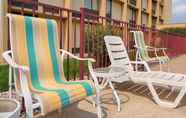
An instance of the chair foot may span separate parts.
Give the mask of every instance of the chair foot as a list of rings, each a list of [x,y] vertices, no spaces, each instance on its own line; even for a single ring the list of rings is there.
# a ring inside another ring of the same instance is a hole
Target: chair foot
[[[182,88],[176,98],[173,102],[164,101],[160,99],[156,91],[151,82],[150,82],[146,84],[148,85],[148,86],[152,95],[154,100],[159,106],[169,108],[176,108],[182,99],[186,92],[186,87],[182,87]]]

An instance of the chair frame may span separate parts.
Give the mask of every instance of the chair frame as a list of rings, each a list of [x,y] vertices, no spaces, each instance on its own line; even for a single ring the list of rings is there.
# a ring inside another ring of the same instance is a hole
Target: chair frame
[[[20,86],[21,92],[16,89],[16,93],[21,97],[23,97],[24,101],[24,103],[23,103],[26,108],[26,118],[32,118],[35,116],[33,115],[34,109],[41,107],[41,115],[45,115],[44,114],[42,110],[42,104],[40,99],[33,95],[29,88],[27,79],[26,74],[26,72],[29,72],[29,67],[22,65],[18,65],[14,60],[13,53],[10,49],[9,51],[5,51],[2,55],[6,62],[8,63],[9,67],[9,94],[11,98],[11,93],[13,88],[12,87],[13,83],[12,85],[12,74],[14,74],[14,82],[16,81],[15,76],[15,70],[17,70],[20,76]],[[61,53],[61,60],[63,65],[64,56],[67,55],[74,59],[81,61],[88,61],[88,65],[90,74],[91,77],[94,82],[94,83],[96,90],[96,97],[95,101],[97,106],[97,114],[98,118],[101,118],[102,116],[102,114],[100,102],[100,89],[97,78],[93,75],[93,71],[91,68],[92,65],[91,64],[95,62],[95,60],[90,58],[80,58],[65,50],[61,49],[59,50]],[[8,14],[9,21],[11,22],[12,21],[11,16],[11,14]],[[11,32],[12,32],[12,28],[11,23],[9,25],[10,32]],[[33,98],[37,100],[38,100],[38,102],[33,104]],[[12,33],[8,33],[10,34],[10,39],[14,39],[13,38],[11,34]],[[15,82],[15,86],[16,88],[16,84]],[[12,50],[12,47],[11,48]]]
[[[109,66],[117,66],[121,67],[123,64],[127,64],[128,65],[126,69],[127,71],[128,69],[128,74],[123,76],[117,77],[120,78],[124,78],[123,81],[124,83],[126,80],[126,76],[128,77],[128,81],[131,81],[135,83],[140,84],[146,85],[149,89],[155,102],[160,106],[168,108],[173,108],[177,107],[182,99],[186,93],[186,75],[174,73],[170,73],[159,71],[152,71],[146,61],[130,61],[125,47],[123,42],[121,38],[116,36],[106,36],[104,37],[106,45],[110,60],[111,60],[111,65]],[[155,86],[157,86],[163,88],[174,88],[170,90],[180,90],[180,91],[177,96],[173,102],[169,101],[165,101],[161,99],[160,98],[156,91]],[[133,69],[132,65],[144,65],[146,72],[141,72]],[[123,51],[120,56],[121,57],[123,57],[123,61],[122,59],[118,61],[119,60],[114,60],[113,50],[115,52],[120,52],[121,50]],[[111,49],[109,45],[113,42],[115,42],[115,44],[120,45],[120,48],[116,47],[118,48]],[[115,77],[113,80],[116,79]],[[134,75],[137,74],[136,76]]]

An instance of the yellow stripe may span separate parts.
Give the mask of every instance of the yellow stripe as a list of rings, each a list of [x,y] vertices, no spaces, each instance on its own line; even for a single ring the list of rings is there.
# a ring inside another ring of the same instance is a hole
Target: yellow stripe
[[[38,42],[35,43],[36,47],[38,48],[36,52],[37,56],[36,57],[38,62],[39,78],[42,85],[46,87],[50,87],[48,85],[44,85],[43,82],[44,81],[50,81],[52,85],[53,83],[54,85],[54,78],[52,69],[52,65],[51,61],[50,56],[48,45],[47,29],[46,25],[46,21],[42,19],[35,19],[34,22],[39,23],[39,37]]]
[[[13,43],[12,41],[13,47],[13,52],[16,63],[19,63],[17,64],[28,66],[28,60],[27,53],[27,49],[25,44],[26,44],[25,40],[26,36],[25,37],[25,32],[24,17],[22,16],[15,16],[17,15],[13,16],[13,19],[15,24],[12,25],[14,25],[13,28],[13,32],[15,32],[15,36],[13,38]],[[30,79],[28,79],[29,81],[29,87],[31,87],[33,89]],[[20,81],[19,79],[21,78],[17,78],[19,84],[17,85],[20,86]],[[27,72],[27,77],[30,78],[29,72],[28,74]]]

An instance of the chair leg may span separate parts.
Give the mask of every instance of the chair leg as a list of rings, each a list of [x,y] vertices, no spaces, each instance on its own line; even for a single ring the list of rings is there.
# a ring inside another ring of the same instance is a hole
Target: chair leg
[[[159,61],[160,69],[161,72],[162,70],[162,63],[163,62]]]
[[[174,108],[177,107],[180,102],[184,96],[186,92],[186,86],[184,87],[182,87],[182,88],[174,101],[175,102],[169,102],[161,100],[158,95],[156,91],[151,82],[148,82],[147,84],[153,97],[153,98],[158,105],[164,107],[170,108]]]
[[[13,68],[9,67],[9,98],[12,98],[12,69]]]
[[[109,84],[113,92],[113,94],[116,100],[118,106],[117,110],[119,111],[117,112],[121,111],[121,104],[120,99],[111,81],[109,79]]]
[[[169,73],[170,71],[170,65],[168,61],[167,63],[167,69]]]
[[[95,101],[96,97],[94,95],[90,97],[90,99],[92,103],[93,107],[96,107],[96,102]]]
[[[97,114],[98,118],[102,118],[102,114],[100,102],[100,90],[97,90],[96,93],[96,100],[97,110]]]
[[[169,93],[166,97],[166,98],[170,97],[171,94],[175,91],[175,87],[171,87],[171,91]]]
[[[21,89],[23,94],[25,109],[26,107],[26,118],[33,118],[33,109],[32,105],[33,101],[32,103],[32,97],[30,92],[29,89],[26,76],[22,71],[18,71],[20,72],[20,78],[23,80],[19,82],[21,83]]]

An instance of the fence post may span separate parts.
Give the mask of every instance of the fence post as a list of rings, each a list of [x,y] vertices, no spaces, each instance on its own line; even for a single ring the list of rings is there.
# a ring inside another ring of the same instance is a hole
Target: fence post
[[[84,19],[85,15],[84,12],[84,8],[80,8],[80,57],[83,58],[84,56]],[[83,63],[84,62],[80,61],[80,80],[83,80],[84,73],[83,69],[85,69],[83,67]]]

